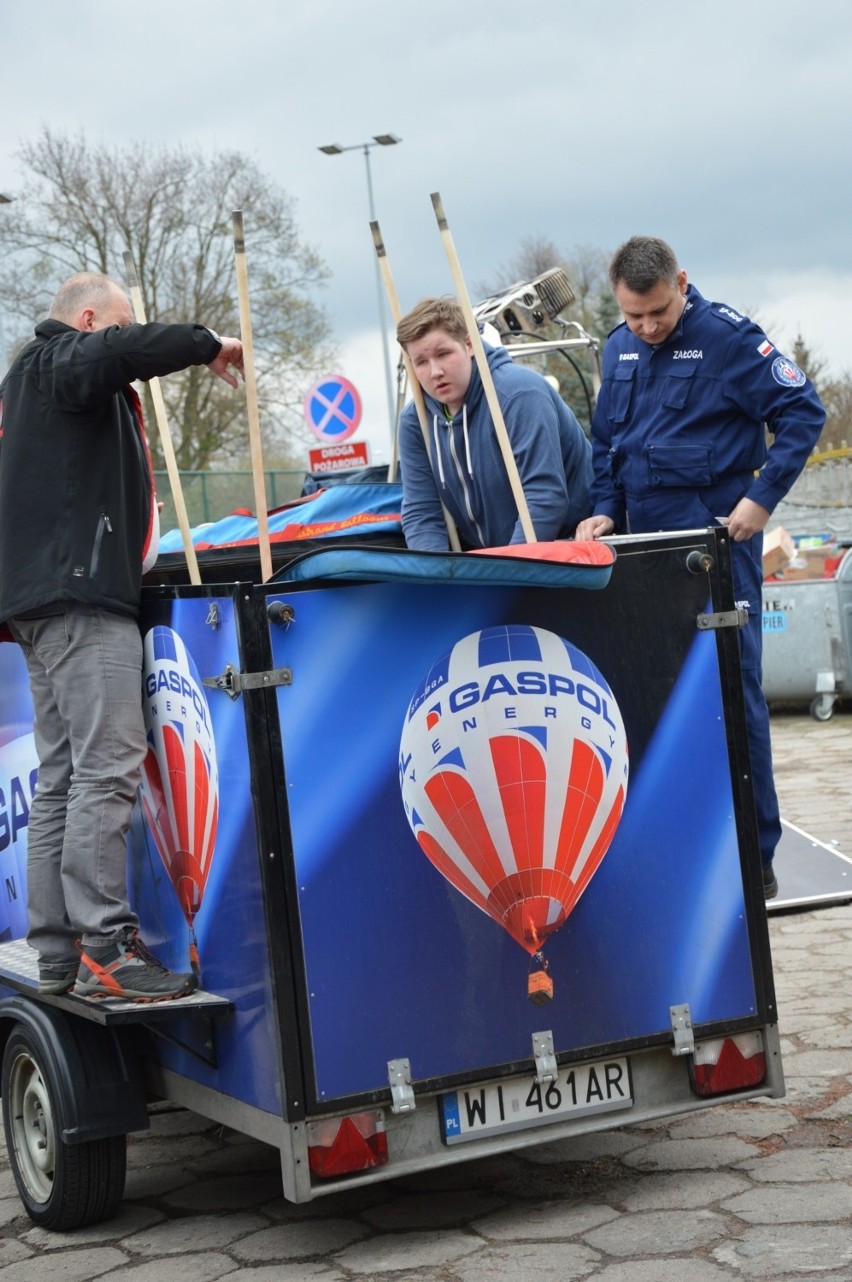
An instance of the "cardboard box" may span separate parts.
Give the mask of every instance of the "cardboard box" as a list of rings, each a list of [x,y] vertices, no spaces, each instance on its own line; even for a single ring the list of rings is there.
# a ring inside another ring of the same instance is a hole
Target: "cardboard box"
[[[764,578],[774,575],[785,568],[795,558],[796,548],[792,537],[783,527],[779,526],[764,535],[763,556],[763,568]]]
[[[842,556],[842,550],[834,543],[827,543],[818,548],[798,546],[793,558],[778,574],[779,579],[786,581],[827,578],[834,578]]]

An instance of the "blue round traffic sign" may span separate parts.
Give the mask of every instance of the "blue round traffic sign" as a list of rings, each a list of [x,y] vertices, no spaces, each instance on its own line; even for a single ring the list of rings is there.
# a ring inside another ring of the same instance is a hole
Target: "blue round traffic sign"
[[[306,423],[317,439],[326,444],[343,441],[355,433],[360,423],[362,410],[360,395],[354,385],[347,379],[338,375],[328,375],[319,380],[309,389],[304,402],[304,410]]]

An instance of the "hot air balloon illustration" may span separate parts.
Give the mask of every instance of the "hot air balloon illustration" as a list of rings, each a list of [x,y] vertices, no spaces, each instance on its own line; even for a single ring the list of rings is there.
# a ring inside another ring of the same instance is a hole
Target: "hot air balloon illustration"
[[[142,775],[141,804],[151,833],[185,915],[190,934],[190,961],[196,972],[199,964],[194,922],[200,908],[214,852],[218,820],[218,766],[208,703],[194,663],[178,633],[163,625],[152,628],[144,638],[143,708],[148,744]]]
[[[506,930],[543,968],[530,977],[529,994],[534,1001],[549,1000],[553,989],[541,951],[548,937],[566,921],[608,850],[622,814],[628,781],[628,749],[622,716],[608,683],[588,657],[567,640],[538,626],[512,625],[488,628],[464,637],[432,665],[411,700],[402,731],[399,762],[402,799],[409,822],[423,852],[455,888]]]

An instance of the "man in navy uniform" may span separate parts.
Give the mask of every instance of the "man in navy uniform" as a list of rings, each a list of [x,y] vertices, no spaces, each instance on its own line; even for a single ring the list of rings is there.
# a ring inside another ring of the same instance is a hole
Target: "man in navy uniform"
[[[779,890],[772,863],[781,830],[772,766],[768,711],[761,684],[763,531],[774,509],[797,479],[825,423],[825,410],[805,373],[778,351],[758,326],[731,307],[706,300],[688,280],[669,245],[657,238],[635,235],[616,251],[609,268],[610,283],[625,320],[609,335],[604,352],[603,381],[592,424],[594,479],[591,491],[594,515],[579,524],[576,537],[589,539],[628,529],[634,533],[725,525],[729,531],[736,601],[748,610],[748,624],[740,633],[746,713],[766,899]],[[766,429],[774,439],[767,449]]]

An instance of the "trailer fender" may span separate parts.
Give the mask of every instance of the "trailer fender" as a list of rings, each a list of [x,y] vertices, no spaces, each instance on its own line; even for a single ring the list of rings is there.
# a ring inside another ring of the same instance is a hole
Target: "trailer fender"
[[[17,1025],[25,1025],[46,1062],[46,1068],[55,1086],[60,1136],[64,1143],[71,1145],[147,1129],[149,1125],[144,1088],[135,1058],[127,1054],[130,1044],[115,1031],[20,995],[0,999],[0,1059],[4,1052],[10,1034]]]

